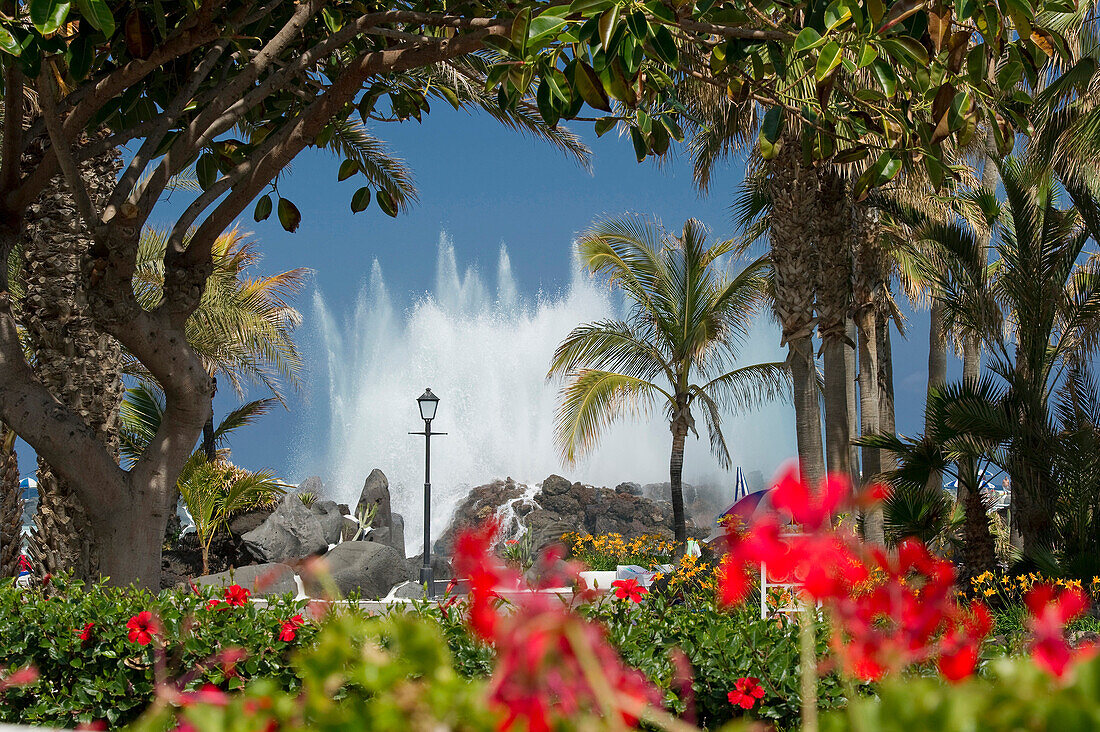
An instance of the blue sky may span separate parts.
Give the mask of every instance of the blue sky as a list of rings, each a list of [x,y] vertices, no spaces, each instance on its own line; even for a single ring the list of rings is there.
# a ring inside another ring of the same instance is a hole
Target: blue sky
[[[549,145],[503,127],[485,115],[469,115],[438,104],[422,125],[413,121],[373,129],[413,169],[421,200],[409,212],[391,220],[373,204],[363,213],[352,215],[348,203],[357,181],[336,182],[338,159],[312,150],[298,157],[279,189],[303,211],[303,224],[294,235],[283,231],[274,217],[257,225],[248,214],[241,225],[260,239],[264,273],[306,266],[314,274],[296,303],[308,315],[314,289],[319,289],[336,312],[350,308],[375,259],[380,262],[391,294],[405,308],[433,286],[439,233],[445,229],[453,240],[460,264],[479,264],[483,272],[493,272],[501,242],[507,245],[519,291],[529,297],[540,291],[554,293],[567,286],[570,276],[570,247],[573,236],[599,217],[632,212],[656,216],[671,228],[691,216],[702,220],[719,236],[733,235],[728,206],[743,171],[742,162],[726,163],[714,177],[709,195],[703,198],[692,185],[690,161],[683,154],[660,165],[636,162],[630,140],[610,133],[597,140],[588,122],[573,125],[594,151],[591,173]],[[309,425],[304,416],[306,393],[290,395],[287,412],[280,410],[235,437],[232,447],[235,461],[247,467],[268,467],[296,482],[294,451]],[[895,338],[895,376],[899,429],[910,434],[919,430],[927,363],[927,314],[908,311],[910,341]],[[175,194],[180,197],[159,208],[152,223],[165,225],[189,194]],[[215,405],[220,415],[237,403],[233,394],[223,393]],[[34,470],[28,455],[21,465],[24,475]],[[250,398],[264,395],[255,389]]]

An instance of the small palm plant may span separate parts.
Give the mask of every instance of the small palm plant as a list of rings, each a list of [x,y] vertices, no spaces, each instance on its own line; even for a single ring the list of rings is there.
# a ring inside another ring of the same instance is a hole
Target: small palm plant
[[[696,433],[693,407],[701,410],[708,429],[711,450],[726,468],[731,458],[721,428],[722,410],[745,410],[789,392],[789,370],[782,362],[737,366],[739,350],[767,296],[768,259],[760,257],[732,275],[719,262],[737,249],[734,241],[707,243],[707,229],[697,220],[687,220],[680,236],[671,235],[658,223],[635,216],[599,222],[578,239],[580,262],[591,274],[607,276],[613,286],[623,290],[631,306],[626,320],[606,320],[580,325],[558,346],[547,377],[565,376],[555,433],[564,461],[570,464],[596,444],[604,428],[626,414],[644,414],[661,403],[672,433],[670,475],[674,530],[681,547],[687,539],[682,492],[682,469],[686,434]]]
[[[209,553],[214,537],[227,526],[233,516],[243,512],[269,506],[285,493],[287,486],[274,479],[273,474],[267,471],[253,472],[238,467],[221,458],[209,463],[202,452],[196,452],[185,466],[178,483],[181,495],[194,521],[202,556],[203,574],[209,573]]]

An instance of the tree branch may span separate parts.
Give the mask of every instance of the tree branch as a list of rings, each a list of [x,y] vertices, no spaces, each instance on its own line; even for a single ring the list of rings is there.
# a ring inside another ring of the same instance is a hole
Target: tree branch
[[[0,191],[7,192],[12,190],[17,186],[20,176],[20,166],[23,143],[24,101],[24,83],[22,74],[17,64],[12,63],[7,65],[4,76],[4,98],[3,145],[0,154]]]
[[[89,195],[87,186],[73,157],[71,141],[63,132],[63,126],[57,112],[53,63],[47,59],[43,64],[38,80],[39,101],[51,143],[51,150],[56,158],[72,194],[78,211],[89,231],[94,234],[99,223],[99,216]]]

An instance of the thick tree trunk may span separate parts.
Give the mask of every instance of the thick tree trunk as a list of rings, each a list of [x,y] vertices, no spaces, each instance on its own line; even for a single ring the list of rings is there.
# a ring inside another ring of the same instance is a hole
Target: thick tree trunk
[[[846,320],[846,330],[848,338],[848,344],[844,351],[845,359],[846,396],[849,420],[849,434],[854,436],[859,433],[859,417],[857,395],[857,354],[854,346],[858,341],[858,333],[854,322],[850,316]],[[852,485],[857,487],[861,482],[861,475],[859,457],[859,447],[853,443],[849,445],[849,455]]]
[[[23,504],[17,455],[14,449],[14,434],[6,428],[0,428],[0,450],[4,451],[0,459],[0,578],[18,576],[22,542],[22,522]]]
[[[818,185],[816,171],[802,166],[800,146],[787,140],[771,164],[769,183],[773,209],[769,219],[771,228],[771,255],[774,278],[774,307],[783,332],[781,345],[787,345],[789,350],[788,362],[792,371],[796,432],[800,468],[805,478],[816,484],[824,476],[825,468],[820,420],[821,416],[813,356],[814,294],[816,255],[812,242],[807,235],[807,223],[814,220]]]
[[[92,246],[91,238],[77,213],[67,185],[59,177],[54,179],[29,209],[23,241],[27,289],[21,316],[34,357],[34,370],[45,387],[90,426],[112,455],[118,456],[117,416],[124,389],[121,379],[122,350],[117,341],[98,327],[89,313],[83,290],[82,262]],[[52,573],[71,571],[78,579],[91,580],[97,576],[100,552],[84,506],[72,484],[41,458],[38,465],[39,504],[30,549],[40,571]],[[121,167],[120,157],[113,151],[83,166],[90,194],[98,206],[104,203]]]
[[[670,488],[673,513],[673,527],[676,540],[681,552],[686,545],[687,537],[682,482],[682,475],[685,440],[687,432],[687,426],[679,423],[675,423],[672,430],[673,434],[672,447],[670,461]]]
[[[851,438],[848,408],[846,357],[844,352],[848,347],[843,341],[832,339],[823,346],[825,426],[825,438],[828,473],[838,475],[851,475],[850,450]]]
[[[876,315],[878,374],[877,385],[879,396],[879,432],[892,434],[896,432],[895,415],[895,401],[893,377],[890,320],[880,309]],[[880,471],[887,472],[897,468],[896,456],[891,451],[879,450]]]
[[[202,448],[208,462],[214,462],[217,458],[217,454],[214,436],[215,431],[213,415],[213,408],[211,404],[211,415],[207,420],[203,428],[203,437]]]
[[[859,372],[858,376],[861,423],[861,435],[869,435],[880,431],[879,417],[880,407],[878,388],[877,330],[875,312],[863,307],[855,316],[859,339]],[[880,544],[885,542],[883,515],[881,507],[866,511],[863,530],[865,541]],[[878,448],[863,445],[861,458],[864,482],[873,481],[881,471],[880,453]]]

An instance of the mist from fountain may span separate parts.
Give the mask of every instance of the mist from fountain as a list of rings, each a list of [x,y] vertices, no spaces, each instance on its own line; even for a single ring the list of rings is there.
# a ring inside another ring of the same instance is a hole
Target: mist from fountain
[[[440,236],[435,289],[403,310],[388,291],[380,264],[376,261],[351,313],[334,313],[322,292],[314,292],[312,322],[318,363],[310,385],[315,414],[314,444],[305,450],[301,474],[316,472],[322,476],[331,499],[355,505],[363,479],[377,466],[389,477],[393,509],[403,515],[408,554],[420,552],[422,531],[424,439],[407,433],[423,429],[414,399],[428,386],[441,398],[433,430],[449,433],[432,439],[432,535],[438,537],[471,487],[509,476],[531,485],[554,473],[590,484],[613,486],[624,481],[651,483],[667,481],[671,436],[659,410],[646,419],[613,424],[593,453],[574,467],[563,466],[552,437],[559,383],[547,382],[546,373],[554,349],[573,327],[593,320],[621,316],[621,302],[606,286],[573,268],[573,278],[561,293],[522,297],[515,282],[506,248],[501,246],[494,289],[486,284],[477,270],[469,267],[460,275],[453,244],[445,232]],[[735,465],[769,474],[794,452],[793,412],[788,404],[780,403],[724,420],[724,431]],[[688,439],[683,478],[690,483],[733,487],[732,472],[721,469],[709,452],[705,431],[700,440]],[[763,318],[743,348],[744,362],[783,359],[774,327]]]

